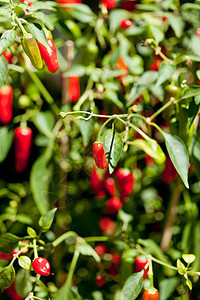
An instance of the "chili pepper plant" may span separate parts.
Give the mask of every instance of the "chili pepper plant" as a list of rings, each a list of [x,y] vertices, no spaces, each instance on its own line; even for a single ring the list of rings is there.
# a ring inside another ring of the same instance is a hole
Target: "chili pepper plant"
[[[200,6],[199,1],[109,0],[92,1],[70,0],[45,1],[29,0],[0,0],[0,7],[0,209],[0,299],[53,300],[88,299],[128,300],[141,299],[180,300],[199,299],[200,251],[200,223],[199,219],[200,191],[200,140],[199,136],[200,74]]]

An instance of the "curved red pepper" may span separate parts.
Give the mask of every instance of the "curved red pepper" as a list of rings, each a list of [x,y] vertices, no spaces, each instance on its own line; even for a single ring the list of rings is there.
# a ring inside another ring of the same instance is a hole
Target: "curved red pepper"
[[[146,257],[142,256],[138,256],[136,257],[135,258],[134,269],[134,273],[136,273],[142,271],[148,263],[148,259],[147,261]],[[146,266],[148,267],[144,270],[143,279],[145,279],[146,278],[149,270],[149,266]]]
[[[104,182],[100,177],[98,173],[97,168],[94,166],[92,170],[92,172],[90,178],[90,184],[93,191],[95,195],[99,193],[98,192],[102,190]]]
[[[38,274],[45,276],[49,276],[50,272],[50,264],[47,259],[42,257],[39,257],[35,259],[34,260],[32,263],[33,270]]]
[[[103,146],[103,143],[101,142],[95,142],[93,145],[93,156],[96,164],[98,168],[103,169],[105,169],[106,168],[108,164],[107,160]]]
[[[129,28],[133,26],[133,23],[128,19],[122,19],[120,23],[120,27],[124,29],[125,29]]]
[[[115,0],[100,0],[100,3],[105,5],[109,11],[110,10],[111,10],[115,8],[117,4],[117,1]]]
[[[0,89],[0,123],[4,125],[10,123],[11,119],[12,119],[13,101],[13,90],[12,86],[8,85],[4,86]]]
[[[32,136],[32,131],[30,128],[26,127],[17,127],[15,130],[14,136],[15,152],[15,170],[17,173],[21,173],[24,172],[27,167],[29,160],[31,150]]]
[[[116,177],[117,183],[119,187],[121,196],[121,201],[124,202],[125,198],[129,196],[133,189],[135,181],[133,176],[132,172],[129,171],[131,170],[120,168],[116,173]]]
[[[107,178],[104,184],[106,190],[110,196],[114,196],[116,193],[115,181],[114,180],[112,177],[108,177],[110,178]]]
[[[13,55],[8,49],[7,51],[3,51],[2,54],[6,59],[8,62],[10,64],[12,60],[13,56]]]
[[[75,76],[70,76],[69,78],[69,82],[68,93],[70,102],[75,102],[79,99],[80,95],[80,88],[79,77]]]
[[[111,197],[113,198],[108,199],[106,203],[106,210],[107,214],[112,215],[113,215],[117,214],[120,209],[122,208],[122,204],[119,198],[115,197]]]
[[[54,43],[52,39],[48,38],[47,37],[47,41],[50,48],[50,50],[47,49],[44,45],[39,42],[38,41],[38,45],[40,52],[40,53],[47,66],[48,70],[53,73],[55,73],[59,68],[59,64],[57,56],[57,51]]]
[[[24,300],[24,298],[17,294],[15,284],[16,284],[15,280],[11,285],[11,286],[8,287],[5,291],[5,292],[9,297],[10,299],[15,300]]]

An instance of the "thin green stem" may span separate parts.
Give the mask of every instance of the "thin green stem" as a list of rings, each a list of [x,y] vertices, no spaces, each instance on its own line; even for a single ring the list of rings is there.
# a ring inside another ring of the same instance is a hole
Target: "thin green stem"
[[[109,239],[109,237],[103,236],[96,236],[92,237],[87,237],[83,239],[87,242],[99,242],[108,241]]]
[[[174,98],[170,98],[172,99],[170,100],[163,106],[150,117],[149,118],[150,122],[151,121],[166,109],[172,104],[173,104],[175,99]]]
[[[40,91],[47,103],[50,104],[51,108],[54,112],[57,116],[58,115],[60,111],[55,102],[53,98],[50,94],[46,88],[40,80],[36,74],[36,73],[29,70],[21,60],[21,64],[26,71],[34,82]]]
[[[34,252],[34,259],[38,257],[37,247],[36,240],[36,239],[33,240]]]
[[[101,136],[101,134],[105,126],[112,120],[113,120],[113,117],[112,117],[107,120],[106,121],[101,127],[98,133],[97,140],[100,140]]]
[[[76,239],[77,235],[76,233],[72,231],[67,231],[69,232],[66,232],[59,237],[55,240],[54,241],[52,244],[53,247],[56,247],[64,241],[70,236],[74,236]]]
[[[71,288],[72,282],[73,277],[77,262],[80,254],[78,250],[76,249],[74,253],[74,254],[70,267],[67,279],[63,287],[65,290],[65,294],[67,300],[69,296],[70,288]]]
[[[28,35],[27,31],[25,30],[18,17],[16,15],[15,19],[19,26],[23,34],[24,35]]]

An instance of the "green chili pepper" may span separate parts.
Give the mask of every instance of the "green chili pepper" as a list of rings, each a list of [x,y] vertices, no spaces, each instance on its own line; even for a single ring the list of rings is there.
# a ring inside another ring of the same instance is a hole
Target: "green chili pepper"
[[[22,42],[22,46],[25,52],[31,61],[31,62],[35,68],[39,70],[43,68],[43,64],[41,56],[37,42],[34,36],[30,34],[29,35],[25,35],[22,39],[21,44]]]

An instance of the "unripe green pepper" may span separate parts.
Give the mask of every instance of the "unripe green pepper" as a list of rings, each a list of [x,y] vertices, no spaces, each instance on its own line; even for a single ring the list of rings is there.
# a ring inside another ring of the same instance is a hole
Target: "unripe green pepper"
[[[37,42],[35,38],[32,34],[28,34],[23,37],[21,41],[22,46],[25,52],[31,61],[31,62],[36,69],[40,70],[43,68],[43,64],[41,56]]]

